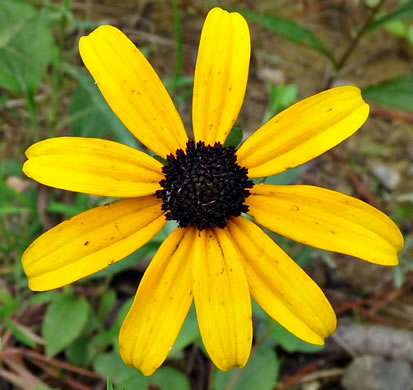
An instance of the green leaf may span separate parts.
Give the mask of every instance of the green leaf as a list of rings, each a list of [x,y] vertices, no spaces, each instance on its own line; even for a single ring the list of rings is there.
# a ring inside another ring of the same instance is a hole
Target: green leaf
[[[290,184],[300,176],[303,172],[303,166],[299,166],[292,168],[280,173],[266,178],[265,182],[269,184],[281,185],[285,185]]]
[[[383,26],[385,30],[391,33],[396,36],[400,37],[401,38],[407,38],[408,30],[406,26],[404,25],[402,21],[398,20],[394,20],[387,23]]]
[[[302,248],[296,256],[294,256],[294,260],[300,267],[304,267],[308,264],[311,259],[311,256],[312,248],[308,246],[303,246]]]
[[[112,134],[117,141],[139,149],[139,144],[135,137],[130,133],[112,111],[104,99],[91,76],[85,72],[80,72],[74,68],[68,67],[68,72],[78,79],[79,85],[73,96],[69,107],[70,125],[75,136],[90,137],[101,137],[106,134]]]
[[[106,330],[101,330],[87,343],[86,347],[86,361],[88,362],[94,358],[97,355],[103,351],[108,347],[117,343],[120,327],[114,326]]]
[[[407,34],[406,38],[409,43],[409,44],[413,45],[413,26],[409,26],[407,29]]]
[[[0,6],[0,85],[1,86],[15,93],[19,91],[24,93],[26,96],[33,95],[51,60],[53,51],[55,47],[53,39],[48,23],[47,15],[43,12],[37,13],[31,5],[17,1],[1,1]]]
[[[68,360],[73,364],[79,366],[86,366],[88,362],[88,345],[89,347],[88,338],[86,335],[82,335],[82,336],[78,338],[68,346],[65,350],[66,355]]]
[[[283,110],[288,107],[293,103],[297,96],[297,87],[293,84],[277,86],[269,82],[269,102],[266,111],[264,115],[263,122],[264,123]]]
[[[260,320],[265,322],[269,321],[273,321],[271,319],[262,308],[258,305],[254,299],[252,299],[252,309],[254,317],[255,317]]]
[[[381,26],[395,20],[404,20],[413,19],[413,0],[409,0],[397,10],[385,16],[379,18],[373,21],[369,26],[367,31],[372,31]]]
[[[296,352],[311,353],[318,352],[323,349],[323,346],[310,344],[298,338],[292,334],[276,322],[273,326],[271,336],[276,342],[279,345],[285,350],[289,352]]]
[[[16,159],[5,159],[7,160],[0,161],[0,179],[2,179],[5,177],[14,175],[17,176],[21,176],[22,174],[22,162]]]
[[[0,290],[0,320],[7,317],[16,310],[18,309],[20,302],[16,299],[4,292]]]
[[[117,315],[114,326],[118,327],[120,329],[121,326],[125,318],[131,307],[133,302],[133,298],[130,298],[126,301],[125,301],[119,310],[118,314]]]
[[[234,9],[248,20],[259,25],[276,34],[278,34],[296,43],[313,49],[323,54],[334,62],[333,57],[329,50],[310,30],[306,29],[291,21],[274,15],[258,13],[252,10]]]
[[[396,78],[368,87],[362,91],[363,97],[368,100],[387,105],[400,109],[413,112],[413,74],[410,74]]]
[[[263,344],[262,344],[253,352],[246,366],[242,369],[234,368],[227,372],[217,371],[214,380],[214,390],[221,390],[229,388],[232,390],[249,390],[253,389],[266,390],[271,390],[275,388],[277,381],[279,369],[279,363],[274,350]]]
[[[143,389],[158,388],[161,390],[190,390],[190,386],[187,378],[179,371],[170,367],[160,367],[152,376],[146,377],[139,372],[137,370],[134,376],[120,383],[116,388],[116,390],[132,390]]]
[[[189,88],[192,92],[193,84],[193,80],[194,80],[192,75],[181,75],[176,81],[175,78],[166,78],[162,80],[163,83],[169,92],[173,91],[174,88]]]
[[[25,24],[27,20],[34,16],[36,13],[35,9],[30,5],[26,3],[17,0],[13,1],[4,1],[4,0],[0,2],[0,48],[6,46],[13,38],[17,33],[23,29]]]
[[[116,274],[117,274],[131,267],[137,263],[144,258],[152,257],[163,241],[156,240],[154,239],[146,244],[137,251],[128,256],[121,261],[114,263],[110,266],[94,274],[88,276],[88,279],[94,279]]]
[[[102,321],[103,320],[104,320],[111,310],[116,302],[116,295],[115,291],[111,289],[104,294],[101,299],[98,310],[98,315]]]
[[[108,376],[116,383],[118,383],[136,375],[137,369],[126,366],[121,359],[118,353],[114,351],[112,352],[100,355],[96,358],[93,364],[93,367],[95,371],[103,376]]]
[[[73,294],[61,293],[52,301],[47,310],[43,324],[42,331],[45,340],[46,348],[46,355],[50,357],[54,356],[65,348],[75,340],[81,333],[87,322],[89,309],[89,304],[85,298],[76,298]]]
[[[185,320],[179,335],[168,356],[173,357],[177,355],[181,350],[196,340],[200,338],[200,336],[197,319],[196,312],[193,304]]]
[[[229,134],[224,144],[224,146],[228,146],[239,147],[237,146],[241,143],[243,136],[243,131],[241,127],[237,125],[234,125]]]

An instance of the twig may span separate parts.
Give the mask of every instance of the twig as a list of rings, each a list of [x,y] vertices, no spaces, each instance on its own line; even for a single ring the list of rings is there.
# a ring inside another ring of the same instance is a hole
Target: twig
[[[306,375],[299,381],[300,383],[311,382],[315,381],[319,379],[323,379],[327,378],[334,377],[342,376],[344,372],[344,369],[340,368],[334,368],[330,369],[320,370],[310,374]]]
[[[379,117],[385,119],[392,120],[394,119],[404,121],[409,123],[413,123],[413,113],[411,113],[400,111],[391,111],[383,109],[372,108],[371,111],[371,116],[374,116]]]
[[[14,384],[15,386],[23,388],[26,382],[21,377],[14,374],[8,371],[1,369],[0,370],[0,377],[2,377],[9,381],[9,382]]]
[[[0,358],[15,355],[21,355],[42,361],[46,362],[57,367],[88,377],[100,379],[105,379],[101,375],[91,371],[54,358],[49,358],[43,355],[38,352],[32,350],[20,348],[8,348],[0,351]]]
[[[369,191],[367,187],[360,179],[356,173],[352,170],[347,161],[340,153],[337,149],[332,149],[331,152],[337,160],[339,164],[345,168],[347,176],[352,183],[357,193],[365,200],[374,207],[379,208],[378,204],[374,197]]]
[[[278,390],[285,390],[289,387],[300,381],[304,376],[318,368],[319,364],[316,362],[308,365],[303,368],[295,373],[291,376],[284,380],[283,383],[275,388]]]
[[[39,386],[43,386],[47,385],[27,370],[23,362],[18,362],[11,358],[7,358],[9,359],[4,359],[3,362],[8,366],[21,378],[29,385],[32,387]]]
[[[380,2],[374,7],[369,16],[362,26],[359,30],[354,39],[350,43],[345,52],[337,62],[337,69],[340,70],[344,66],[358,44],[363,35],[366,33],[368,28],[370,24],[374,19],[381,8],[384,4],[385,0],[380,0]]]
[[[361,39],[367,31],[370,24],[374,19],[377,14],[383,5],[386,0],[381,0],[377,5],[371,12],[369,16],[358,31],[355,37],[351,41],[341,57],[336,61],[335,66],[335,74],[327,78],[324,87],[320,90],[324,90],[330,88],[337,76],[345,65]]]

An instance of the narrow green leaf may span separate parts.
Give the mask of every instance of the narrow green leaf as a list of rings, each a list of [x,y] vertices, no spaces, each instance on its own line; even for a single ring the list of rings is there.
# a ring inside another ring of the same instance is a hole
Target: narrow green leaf
[[[399,265],[393,268],[393,284],[395,288],[401,288],[403,285],[405,277],[404,276],[404,272],[401,266]]]
[[[36,386],[32,389],[35,390],[53,390],[56,388],[51,388],[47,386]]]
[[[35,348],[36,344],[34,340],[33,340],[26,334],[17,327],[14,324],[10,319],[7,319],[6,324],[6,326],[17,340],[30,347],[31,348]]]
[[[86,211],[81,207],[77,207],[77,205],[51,201],[47,206],[47,211],[50,213],[57,213],[62,214],[66,217],[64,218],[69,218],[81,213],[81,212]]]
[[[241,143],[243,136],[243,132],[242,128],[238,125],[234,125],[229,134],[224,144],[224,146],[228,146],[239,147],[237,146]]]
[[[395,11],[385,16],[379,18],[373,21],[369,26],[367,31],[371,32],[372,31],[381,26],[395,20],[404,20],[413,19],[413,0],[409,0],[403,5]]]
[[[60,352],[75,340],[81,333],[88,319],[89,304],[85,298],[77,298],[72,294],[62,293],[57,296],[48,307],[43,324],[42,332],[46,345],[46,355],[50,357],[54,356]]]
[[[363,97],[367,100],[391,106],[400,109],[413,112],[413,74],[406,75],[396,78],[365,88],[362,92]]]
[[[259,25],[276,34],[278,34],[296,43],[313,49],[327,56],[330,60],[334,62],[334,58],[328,48],[317,38],[313,32],[300,26],[294,22],[274,15],[257,13],[256,11],[241,9],[234,9],[244,16],[248,20]]]
[[[12,215],[19,215],[25,213],[30,213],[34,211],[25,207],[13,206],[9,205],[11,206],[8,206],[0,207],[0,218],[1,216]]]
[[[112,383],[108,375],[107,380],[107,390],[114,390]]]
[[[279,369],[279,363],[274,350],[264,344],[262,344],[253,352],[246,366],[242,369],[235,368],[227,372],[217,371],[214,378],[214,390],[223,390],[229,388],[232,390],[249,390],[254,389],[267,390],[271,390],[275,388],[277,381]],[[232,387],[227,387],[230,383]]]

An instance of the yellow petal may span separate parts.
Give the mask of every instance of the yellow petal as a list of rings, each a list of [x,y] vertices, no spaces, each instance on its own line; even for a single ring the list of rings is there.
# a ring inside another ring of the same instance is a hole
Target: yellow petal
[[[324,339],[334,332],[336,325],[336,318],[333,310],[326,297],[313,280],[277,245],[258,227],[253,223],[244,218],[235,218],[228,223],[228,229],[235,244],[243,256],[242,258],[251,294],[256,301],[269,315],[292,333],[303,340],[315,344],[324,344]]]
[[[67,190],[103,196],[126,197],[135,197],[153,194],[160,188],[159,181],[163,179],[162,164],[148,155],[135,149],[116,142],[97,139],[77,137],[62,137],[48,139],[32,145],[25,153],[28,158],[23,167],[24,173],[29,177],[45,185]]]
[[[228,134],[236,120],[243,102],[247,82],[250,56],[250,39],[248,26],[244,18],[239,13],[229,13],[219,8],[214,8],[208,14],[202,31],[197,60],[194,79],[193,106],[193,125],[195,140],[204,142],[212,145],[216,142],[224,143]]]
[[[41,291],[57,288],[99,271],[122,259],[142,246],[160,231],[166,222],[161,209],[161,202],[154,197],[133,198],[110,203],[84,212],[60,224],[43,234],[32,243],[23,254],[22,263],[25,272],[29,280],[29,286],[32,290]]]
[[[249,214],[254,217],[257,222],[273,231],[304,244],[357,257],[370,262],[385,265],[394,265],[398,264],[397,253],[403,248],[403,238],[397,226],[383,213],[371,206],[355,198],[333,191],[312,186],[298,185],[283,186],[269,185],[255,185],[246,201],[249,208]]]
[[[198,233],[194,247],[194,296],[195,304],[201,336],[205,347],[215,365],[225,372],[234,366],[243,367],[247,362],[251,348],[252,336],[251,304],[247,280],[239,256],[234,247],[227,232],[221,229],[205,230]]]
[[[191,248],[197,232],[194,228],[184,229],[178,228],[165,240],[152,260],[141,281],[132,306],[122,326],[119,337],[120,354],[126,364],[137,368],[145,375],[150,375],[163,363],[174,343],[181,328],[192,302],[192,263]]]
[[[129,39],[121,31],[114,27],[106,25],[99,27],[89,35],[81,38],[79,44],[80,54],[85,65],[95,80],[102,94],[113,111],[123,123],[144,145],[163,158],[179,149],[185,149],[187,138],[182,121],[168,93],[154,70],[144,56]]]
[[[261,177],[275,174],[299,165],[316,157],[335,146],[350,136],[359,129],[368,117],[369,107],[363,100],[358,88],[350,86],[342,86],[325,91],[303,100],[284,110],[266,123],[245,141],[237,152],[238,163],[248,169],[250,177]]]

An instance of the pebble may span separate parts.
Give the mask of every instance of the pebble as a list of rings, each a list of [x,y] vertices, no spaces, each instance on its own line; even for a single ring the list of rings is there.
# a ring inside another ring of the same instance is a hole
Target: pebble
[[[347,368],[342,378],[342,386],[347,390],[413,390],[413,372],[408,362],[401,360],[387,360],[383,358],[374,356],[365,355],[355,358]]]
[[[390,166],[382,163],[379,163],[374,165],[371,169],[372,174],[376,177],[383,186],[389,190],[392,190],[396,188],[400,182],[401,176],[399,172]]]

